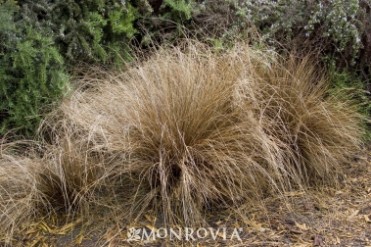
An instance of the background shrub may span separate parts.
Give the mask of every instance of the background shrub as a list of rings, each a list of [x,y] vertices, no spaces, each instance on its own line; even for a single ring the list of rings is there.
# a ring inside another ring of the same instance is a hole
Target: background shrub
[[[8,0],[1,1],[0,32],[0,50],[1,54],[0,63],[0,125],[0,136],[12,129],[20,135],[31,135],[36,128],[43,114],[50,106],[54,102],[63,95],[69,87],[68,78],[76,65],[87,64],[108,65],[119,64],[130,59],[130,46],[132,38],[143,41],[149,36],[160,37],[159,33],[155,32],[157,24],[147,21],[156,10],[156,6],[144,1],[113,1],[97,0],[75,1],[22,0],[18,1]],[[192,2],[165,0],[160,8],[159,17],[161,24],[165,29],[165,23],[176,23],[191,18]],[[149,31],[154,34],[148,36]],[[145,29],[143,25],[148,25]]]
[[[256,26],[262,34],[263,39],[272,44],[277,41],[288,47],[296,41],[302,43],[304,40],[307,45],[318,45],[323,50],[336,56],[343,55],[345,51],[349,57],[353,58],[353,62],[358,57],[361,46],[362,28],[358,20],[359,15],[364,10],[361,6],[358,0],[310,1],[286,0],[270,1],[262,0],[260,1],[240,1],[237,6],[239,13],[245,17],[247,22],[249,22]]]
[[[370,2],[366,0],[301,1],[297,0],[279,0],[275,1],[261,0],[246,1],[238,0],[132,0],[125,1],[105,0],[64,1],[59,0],[0,0],[0,34],[1,70],[0,112],[1,136],[10,129],[16,128],[19,134],[31,134],[36,127],[43,112],[64,93],[68,86],[68,75],[74,75],[76,66],[88,66],[92,64],[106,67],[120,64],[131,59],[134,46],[144,49],[162,44],[177,44],[182,38],[189,37],[208,42],[223,49],[232,45],[239,39],[244,39],[255,45],[272,46],[279,51],[285,51],[293,48],[304,52],[318,50],[323,64],[329,67],[335,65],[339,73],[351,73],[354,81],[362,80],[362,89],[366,89],[365,100],[370,100],[371,26]],[[355,87],[356,82],[348,84]],[[367,114],[371,113],[366,109]]]
[[[84,1],[77,1],[73,0],[63,1],[58,0],[56,1],[38,0],[34,1],[28,0],[24,0],[19,2],[22,6],[21,13],[23,19],[29,23],[34,23],[44,29],[49,30],[53,33],[56,45],[68,60],[72,64],[83,61],[88,62],[106,63],[127,52],[128,46],[128,40],[133,37],[136,31],[132,24],[137,17],[137,12],[129,2],[121,1],[90,0]]]
[[[0,135],[5,133],[10,129],[17,128],[18,133],[25,134],[31,134],[35,129],[40,119],[42,114],[45,110],[44,106],[50,104],[61,96],[67,87],[68,76],[65,72],[64,65],[64,60],[56,47],[49,33],[42,29],[27,25],[16,18],[16,13],[20,8],[12,1],[8,1],[0,6],[0,50],[1,52],[0,63]]]
[[[245,22],[251,23],[261,32],[263,40],[273,45],[278,41],[283,47],[288,48],[293,46],[300,49],[310,49],[317,48],[325,58],[333,60],[341,67],[356,70],[358,74],[362,75],[365,80],[369,81],[371,45],[371,38],[370,34],[371,28],[371,3],[366,0],[303,1],[293,0],[282,0],[274,1],[260,0],[258,1],[240,1],[235,5],[239,14],[245,18]]]
[[[192,18],[197,5],[195,1],[191,0],[143,0],[139,1],[132,1],[138,9],[142,16],[136,21],[136,26],[139,31],[138,35],[136,36],[138,43],[142,48],[167,42],[173,43],[179,40],[179,38],[186,37],[189,33],[188,29],[192,28]]]

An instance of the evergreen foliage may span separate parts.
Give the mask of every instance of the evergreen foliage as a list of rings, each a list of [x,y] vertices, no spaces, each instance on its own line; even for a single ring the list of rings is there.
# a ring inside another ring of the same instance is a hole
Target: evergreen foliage
[[[19,20],[16,20],[15,14],[19,8],[14,1],[8,1],[0,6],[0,37],[1,41],[0,48],[1,53],[0,62],[0,134],[4,134],[10,129],[16,128],[18,133],[29,135],[33,133],[47,105],[53,102],[61,96],[67,87],[68,76],[65,72],[64,65],[64,60],[55,45],[52,36],[44,30],[38,29]]]
[[[106,63],[110,62],[118,56],[127,52],[129,40],[132,38],[136,31],[133,25],[134,21],[137,17],[137,12],[130,3],[123,1],[109,1],[99,0],[77,1],[73,0],[63,1],[31,0],[21,0],[23,18],[29,22],[33,22],[45,29],[51,30],[55,36],[55,41],[62,54],[67,58],[69,63],[75,64],[79,62],[85,62]]]
[[[172,33],[173,40],[182,34],[181,27],[185,21],[191,19],[194,1],[179,0],[147,1],[83,0],[85,1],[69,0],[65,1],[59,0],[0,0],[0,103],[0,136],[14,129],[17,134],[28,135],[33,134],[43,114],[50,108],[50,104],[57,101],[69,88],[68,83],[69,74],[75,66],[82,63],[104,65],[119,64],[131,58],[130,46],[134,38],[144,43],[145,37],[151,37],[150,42],[160,42],[159,37],[165,37],[164,33]],[[153,22],[154,18],[158,18],[159,22]],[[158,11],[156,6],[159,2]]]
[[[196,14],[200,9],[200,4],[193,0],[142,0],[140,1],[133,1],[141,14],[141,16],[137,21],[136,25],[140,34],[137,37],[139,42],[142,47],[146,47],[150,45],[162,44],[163,42],[176,43],[181,38],[192,36],[192,31],[194,31],[195,27],[193,20]]]

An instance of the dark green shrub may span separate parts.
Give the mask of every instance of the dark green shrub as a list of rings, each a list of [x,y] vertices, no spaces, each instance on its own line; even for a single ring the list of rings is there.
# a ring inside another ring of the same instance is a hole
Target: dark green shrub
[[[19,8],[14,1],[7,1],[0,6],[0,38],[1,42],[0,47],[1,54],[0,61],[0,134],[1,136],[11,129],[17,129],[17,134],[32,134],[41,118],[42,114],[46,109],[46,106],[58,99],[65,91],[67,86],[68,76],[65,72],[63,58],[55,46],[52,35],[44,30],[39,30],[16,19],[16,13]]]
[[[150,45],[157,45],[165,42],[174,43],[181,38],[188,37],[189,35],[190,28],[192,28],[192,19],[194,16],[196,9],[200,6],[193,0],[143,0],[139,1],[131,1],[140,13],[140,18],[137,20],[136,25],[139,32],[137,38],[141,47],[146,47]]]
[[[138,16],[137,10],[128,2],[122,1],[90,0],[83,1],[71,0],[64,1],[60,0],[51,1],[45,0],[22,0],[20,3],[22,7],[21,12],[23,19],[29,22],[34,23],[44,29],[51,30],[55,36],[54,38],[56,45],[68,60],[69,63],[75,64],[80,62],[111,63],[120,59],[122,55],[127,56],[129,47],[128,46],[130,39],[135,35],[136,31],[133,25]]]
[[[192,16],[194,2],[183,0],[169,0],[161,1],[157,11],[154,1],[135,1],[89,0],[82,1],[72,0],[21,0],[17,1],[9,0],[0,0],[0,50],[1,54],[0,61],[0,135],[4,134],[11,129],[16,129],[16,133],[29,135],[33,133],[43,114],[68,88],[68,74],[72,72],[76,65],[94,63],[100,65],[106,65],[119,64],[126,60],[130,59],[130,48],[133,38],[142,41],[149,37],[153,37],[151,42],[159,42],[170,39],[157,39],[167,34],[175,39],[181,35],[181,27],[184,21],[189,20]],[[159,25],[153,20],[158,17]]]
[[[89,0],[82,1],[72,0],[18,0],[0,0],[0,54],[0,136],[12,129],[18,134],[29,135],[33,133],[43,115],[48,109],[52,103],[62,96],[68,87],[68,74],[72,73],[76,65],[94,63],[100,65],[106,65],[119,64],[130,59],[130,47],[134,38],[143,42],[150,36],[153,43],[171,39],[165,38],[161,39],[157,38],[170,36],[174,39],[182,35],[181,28],[184,23],[192,17],[194,2],[183,0],[169,0],[161,1],[157,9],[155,1],[135,1]],[[160,20],[159,25],[154,19]]]

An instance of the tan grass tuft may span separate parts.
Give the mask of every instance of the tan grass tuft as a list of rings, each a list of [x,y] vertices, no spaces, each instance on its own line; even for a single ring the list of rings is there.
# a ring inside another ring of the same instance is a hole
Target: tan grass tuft
[[[38,184],[38,174],[43,165],[41,160],[37,158],[32,158],[25,155],[20,155],[17,151],[18,144],[11,143],[1,148],[0,159],[0,237],[1,235],[0,241],[8,241],[7,237],[12,235],[13,232],[19,228],[22,223],[32,218],[39,213],[38,209],[43,206],[46,202],[39,191]]]
[[[36,176],[32,171],[29,184],[38,184],[36,188],[53,208],[87,208],[93,205],[100,205],[118,210],[131,220],[139,219],[146,212],[154,210],[165,224],[182,223],[188,225],[200,224],[204,221],[205,211],[211,208],[228,207],[234,208],[249,200],[255,200],[268,193],[279,193],[297,188],[327,184],[336,184],[341,174],[341,166],[358,146],[360,137],[360,117],[352,104],[326,92],[326,83],[321,74],[307,59],[301,60],[291,58],[286,61],[269,51],[257,52],[243,45],[223,54],[198,45],[191,45],[184,50],[177,48],[160,50],[147,61],[132,66],[125,72],[108,73],[90,79],[87,75],[82,82],[83,86],[61,105],[60,109],[48,118],[42,126],[44,137],[48,137],[47,151],[43,158],[43,171]],[[21,192],[27,194],[32,186],[27,186]],[[2,211],[10,210],[1,202]]]

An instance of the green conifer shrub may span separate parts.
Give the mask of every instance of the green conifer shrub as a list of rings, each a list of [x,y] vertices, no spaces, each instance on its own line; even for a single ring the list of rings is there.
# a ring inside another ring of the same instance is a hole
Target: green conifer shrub
[[[128,44],[136,32],[133,25],[138,16],[138,12],[129,2],[123,1],[90,0],[82,1],[72,0],[64,1],[58,0],[54,1],[40,0],[21,0],[23,19],[34,23],[44,29],[50,29],[54,33],[56,45],[68,60],[69,63],[75,64],[80,62],[97,63],[108,63],[112,62],[128,52]]]
[[[119,64],[131,58],[131,52],[130,48],[134,39],[142,41],[147,37],[154,37],[150,42],[159,42],[170,39],[157,39],[161,37],[171,36],[173,41],[182,35],[182,25],[192,17],[194,2],[185,0],[170,0],[160,1],[158,13],[152,1],[78,0],[49,0],[0,0],[0,54],[0,136],[13,129],[16,134],[29,135],[33,133],[43,115],[53,103],[65,93],[68,86],[68,78],[76,66],[88,66],[93,63],[99,66],[106,65]],[[158,17],[160,24],[153,20]]]
[[[150,45],[156,45],[166,43],[176,43],[181,38],[187,37],[191,35],[191,31],[194,26],[193,18],[200,6],[200,4],[193,0],[141,0],[139,1],[131,1],[140,13],[140,18],[137,19],[136,25],[139,32],[137,38],[141,47],[146,47]]]
[[[35,130],[41,118],[42,113],[46,111],[46,106],[60,98],[67,87],[68,76],[64,67],[64,59],[55,46],[52,34],[38,28],[27,25],[20,20],[16,20],[16,13],[19,9],[15,1],[7,1],[0,6],[0,52],[1,50],[0,62],[0,135],[4,135],[11,129],[16,129],[17,134],[31,135]]]
[[[61,97],[68,87],[68,78],[76,65],[89,65],[93,63],[100,66],[105,65],[119,64],[130,59],[130,48],[133,39],[142,40],[149,33],[154,37],[160,37],[160,34],[168,33],[175,39],[181,35],[181,27],[184,20],[189,20],[192,15],[193,1],[183,0],[179,1],[171,0],[161,1],[160,12],[155,12],[150,2],[144,1],[84,0],[86,1],[69,0],[65,1],[57,0],[50,1],[46,0],[1,0],[0,4],[0,50],[1,54],[0,61],[0,136],[14,129],[17,134],[30,135],[34,132],[43,114],[51,104]],[[158,27],[155,22],[149,21],[154,15],[159,15],[161,32],[156,31]],[[175,24],[176,28],[167,29],[169,23]],[[140,20],[146,24],[146,28],[141,27]]]

